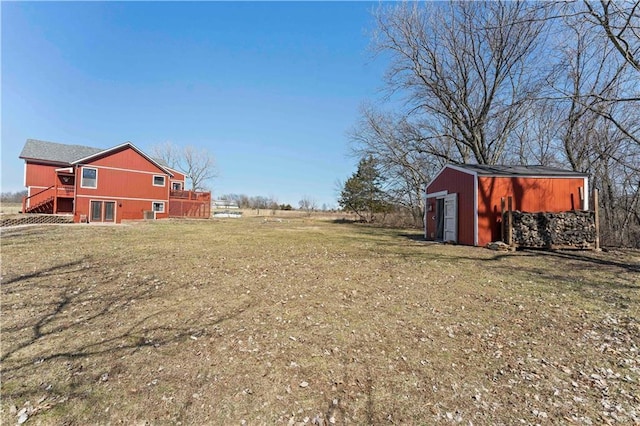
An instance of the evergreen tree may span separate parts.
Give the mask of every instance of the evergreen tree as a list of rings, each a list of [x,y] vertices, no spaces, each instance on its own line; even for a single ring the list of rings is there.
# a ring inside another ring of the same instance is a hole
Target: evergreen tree
[[[364,222],[371,222],[375,221],[375,215],[381,213],[385,214],[389,211],[391,206],[385,199],[385,194],[381,187],[384,181],[384,179],[377,169],[376,160],[372,157],[368,157],[360,160],[357,170],[345,183],[338,201],[339,205],[345,210],[355,212]]]

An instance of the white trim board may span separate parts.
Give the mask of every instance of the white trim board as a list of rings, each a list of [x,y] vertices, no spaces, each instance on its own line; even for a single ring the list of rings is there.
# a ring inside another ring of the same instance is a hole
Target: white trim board
[[[432,193],[427,193],[425,198],[427,199],[434,198],[443,197],[447,195],[448,195],[448,191],[440,191]]]
[[[115,167],[98,165],[92,165],[90,162],[89,164],[85,164],[80,167],[89,167],[98,169],[113,170],[134,173],[152,175],[163,176],[167,176],[172,177],[169,175],[162,175],[161,173],[155,172],[151,172],[142,170],[132,169],[119,168]]]
[[[115,199],[118,200],[141,201],[148,201],[152,202],[157,201],[169,202],[169,200],[160,200],[156,198],[153,199],[139,198],[120,197],[107,195],[102,196],[94,195],[76,195],[76,198],[92,198],[97,201],[102,199],[111,200]]]
[[[589,196],[590,196],[589,192],[589,188],[588,177],[585,177],[583,181],[583,185],[584,205],[584,211],[588,211],[589,209]]]

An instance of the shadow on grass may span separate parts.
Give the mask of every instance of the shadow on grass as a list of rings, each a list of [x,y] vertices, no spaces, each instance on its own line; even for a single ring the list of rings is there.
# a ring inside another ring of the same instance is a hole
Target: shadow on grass
[[[389,236],[406,238],[415,241],[420,241],[425,242],[424,235],[420,230],[413,228],[401,228],[390,226],[383,226],[376,224],[367,223],[361,220],[345,219],[336,219],[331,221],[333,223],[348,226],[351,230],[360,234],[368,235],[372,236],[389,237]]]
[[[340,218],[339,219],[335,219],[331,220],[331,223],[338,224],[361,224],[366,223],[362,220],[354,219]]]
[[[22,384],[37,376],[38,369],[49,362],[61,359],[69,361],[111,354],[115,356],[147,347],[160,348],[179,341],[187,341],[207,334],[209,329],[240,315],[252,306],[250,302],[231,307],[221,314],[203,321],[198,312],[186,313],[181,310],[184,320],[177,323],[162,318],[174,315],[173,310],[159,307],[167,298],[166,291],[147,277],[132,277],[121,271],[103,270],[100,263],[84,259],[63,263],[12,278],[2,285],[2,351],[0,355],[0,372],[3,378],[3,398],[18,398],[29,397],[43,391],[36,386]],[[138,307],[149,310],[136,320],[128,321],[128,315],[140,312]],[[51,371],[54,364],[41,371]]]
[[[427,240],[426,240],[423,233],[418,231],[412,232],[403,231],[397,233],[397,236],[408,240],[422,243],[433,244],[442,244],[439,242]]]
[[[533,250],[524,250],[527,252],[542,256],[553,257],[578,261],[583,263],[590,267],[597,266],[609,266],[624,269],[630,272],[636,272],[640,273],[640,263],[632,263],[622,262],[608,258],[596,257],[590,254],[593,252],[575,251],[555,251]]]
[[[81,265],[85,260],[81,259],[75,261],[57,265],[27,274],[19,275],[2,281],[3,293],[8,285],[9,286],[15,283],[19,283],[22,281],[29,280],[35,278],[40,278],[45,276],[54,275],[57,271],[66,269]],[[64,271],[67,273],[71,271]]]
[[[440,243],[425,240],[420,231],[391,229],[353,223],[348,225],[355,233],[372,238],[377,247],[383,248],[384,252],[393,253],[403,258],[421,260],[437,260],[464,267],[481,267],[490,273],[492,271],[521,282],[526,282],[537,277],[547,285],[556,285],[559,291],[570,291],[586,299],[596,299],[622,307],[635,305],[637,301],[633,294],[640,290],[640,280],[636,277],[640,269],[640,264],[626,261],[625,255],[617,258],[607,253],[596,253],[588,251],[552,251],[524,249],[517,252],[493,252],[484,248],[460,246],[458,251],[454,245],[446,248]],[[605,277],[589,272],[606,270],[609,276]],[[422,247],[416,250],[414,244],[406,245],[407,241],[417,243]],[[528,259],[524,263],[516,260]]]

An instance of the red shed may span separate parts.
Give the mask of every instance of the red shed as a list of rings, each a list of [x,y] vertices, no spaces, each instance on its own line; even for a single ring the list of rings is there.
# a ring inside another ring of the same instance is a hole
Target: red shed
[[[513,210],[532,212],[559,212],[580,209],[588,210],[588,198],[581,199],[580,194],[588,194],[588,175],[563,169],[539,166],[446,165],[426,187],[425,218],[425,238],[429,240],[451,241],[466,245],[482,246],[492,241],[501,240],[501,199],[511,196],[513,200]]]

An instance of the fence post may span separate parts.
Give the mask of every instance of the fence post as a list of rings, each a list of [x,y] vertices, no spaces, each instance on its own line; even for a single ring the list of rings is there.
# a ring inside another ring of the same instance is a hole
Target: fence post
[[[501,240],[502,242],[506,242],[505,231],[506,231],[505,222],[505,198],[501,196]]]
[[[584,187],[578,187],[579,199],[579,209],[575,209],[578,210],[585,210],[585,200]],[[587,194],[586,194],[587,196],[589,195]]]
[[[594,187],[593,194],[593,201],[595,228],[595,250],[600,250],[600,244],[599,221],[599,210],[598,189]]]
[[[512,201],[512,196],[508,196],[508,218],[507,239],[507,243],[509,246],[513,246],[513,238],[512,209],[513,204]]]
[[[57,172],[54,171],[54,181],[53,210],[52,214],[57,214],[57,208],[58,188],[58,179]]]

